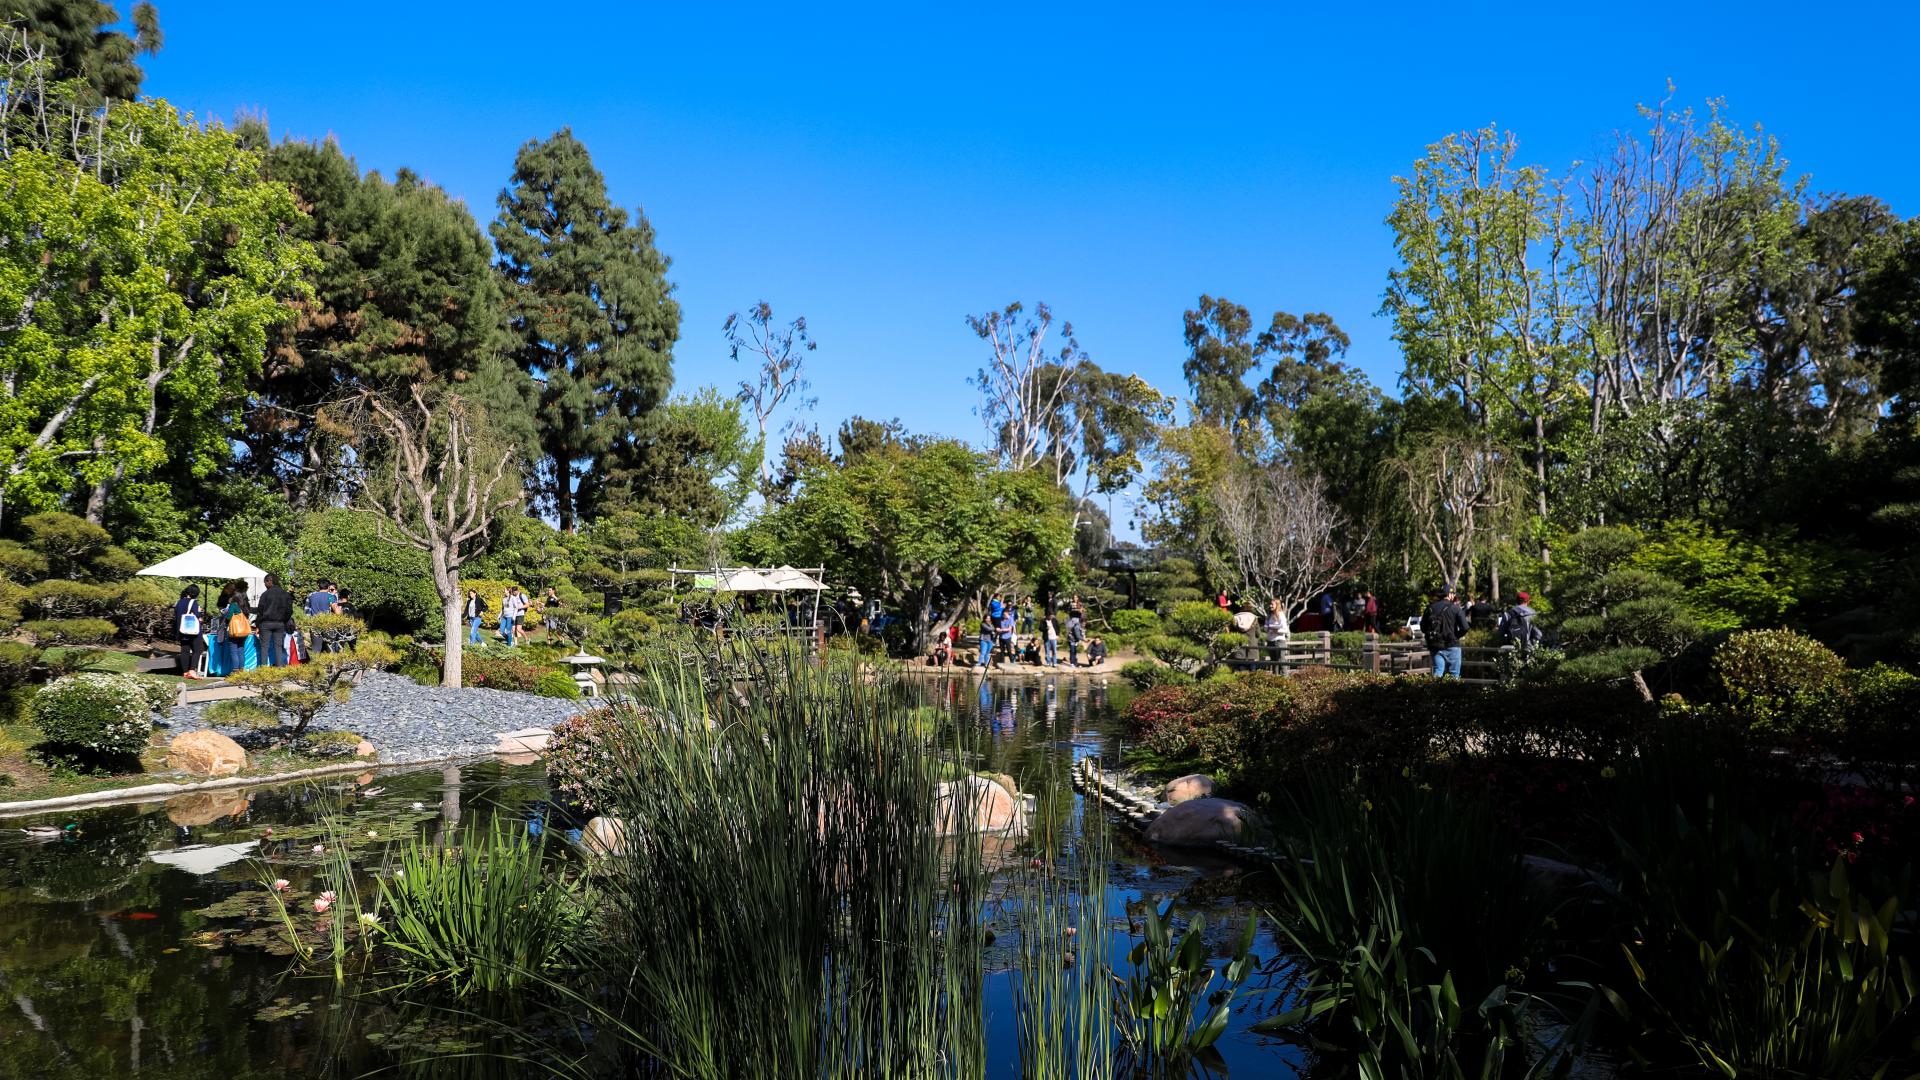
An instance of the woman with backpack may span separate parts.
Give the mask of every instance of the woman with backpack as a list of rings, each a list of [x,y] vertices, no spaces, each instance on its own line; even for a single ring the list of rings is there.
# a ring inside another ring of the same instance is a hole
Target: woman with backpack
[[[244,583],[233,580],[223,587],[219,601],[222,674],[226,674],[245,669],[245,647],[253,636],[252,613]]]
[[[178,670],[182,679],[195,680],[201,678],[198,670],[200,660],[206,649],[205,629],[199,601],[200,587],[196,584],[189,584],[182,591],[174,609],[174,621],[180,649],[178,656]]]

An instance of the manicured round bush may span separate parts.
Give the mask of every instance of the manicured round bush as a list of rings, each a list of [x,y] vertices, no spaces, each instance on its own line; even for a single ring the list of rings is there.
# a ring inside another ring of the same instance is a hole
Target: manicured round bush
[[[1742,631],[1731,636],[1713,656],[1712,667],[1716,682],[1733,716],[1755,733],[1774,736],[1811,733],[1830,729],[1843,711],[1845,661],[1825,645],[1789,629]]]
[[[62,620],[84,618],[109,618],[117,608],[119,594],[117,586],[93,584],[63,579],[50,579],[37,582],[28,587],[25,608],[33,617],[44,620]]]
[[[137,754],[146,747],[152,728],[148,700],[137,680],[130,676],[104,673],[82,673],[61,678],[45,686],[32,702],[33,719],[50,743],[101,754]]]
[[[43,646],[107,644],[118,637],[118,628],[109,620],[97,618],[74,618],[76,619],[38,620],[23,623],[22,628],[34,637],[37,643]]]
[[[541,673],[536,680],[532,691],[539,696],[572,700],[578,700],[581,695],[580,688],[571,675],[562,671],[550,670]]]
[[[38,651],[35,647],[22,643],[0,641],[0,691],[27,683],[37,659]]]
[[[208,705],[202,715],[204,722],[210,726],[220,728],[238,728],[250,730],[268,730],[282,726],[278,712],[251,698],[234,698],[217,701]]]
[[[1171,667],[1149,660],[1142,659],[1128,662],[1121,667],[1119,674],[1137,689],[1146,690],[1161,686],[1184,686],[1193,684],[1193,676]]]
[[[162,712],[170,708],[178,702],[180,684],[178,680],[161,675],[140,674],[132,676],[145,697],[151,710],[158,712]]]
[[[354,755],[362,739],[360,735],[345,731],[310,731],[302,738],[299,748],[305,752],[319,757],[348,757]]]

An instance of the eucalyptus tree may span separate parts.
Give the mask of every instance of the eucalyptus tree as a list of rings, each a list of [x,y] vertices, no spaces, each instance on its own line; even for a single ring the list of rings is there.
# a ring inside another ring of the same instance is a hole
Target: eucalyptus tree
[[[810,386],[804,371],[804,358],[818,346],[809,335],[804,315],[777,327],[770,304],[763,300],[744,313],[731,313],[724,324],[731,360],[739,361],[743,355],[755,358],[756,370],[753,379],[740,381],[736,398],[751,408],[761,450],[759,480],[763,495],[773,484],[772,466],[767,452],[769,420],[783,404],[790,402],[796,411],[810,410],[818,400],[806,396]]]
[[[1552,513],[1554,438],[1564,412],[1583,398],[1582,363],[1586,354],[1575,286],[1576,231],[1565,187],[1540,168],[1517,164],[1518,140],[1492,127],[1448,136],[1429,147],[1408,176],[1395,179],[1399,194],[1387,220],[1394,231],[1399,266],[1391,271],[1383,312],[1391,317],[1405,360],[1403,380],[1411,393],[1458,402],[1482,436],[1484,458],[1497,443],[1516,437],[1529,445],[1541,562],[1550,561],[1545,525]]]

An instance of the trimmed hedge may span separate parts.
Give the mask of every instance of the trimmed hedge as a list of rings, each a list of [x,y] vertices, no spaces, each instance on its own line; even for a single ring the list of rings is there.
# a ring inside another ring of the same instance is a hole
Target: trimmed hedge
[[[527,692],[533,692],[543,671],[540,667],[524,659],[468,652],[462,656],[462,685],[468,687],[482,687],[500,690]]]
[[[533,692],[539,696],[577,701],[581,696],[580,688],[572,676],[561,670],[546,670],[539,675],[533,687]]]
[[[83,673],[63,677],[45,686],[32,700],[32,717],[49,742],[60,746],[106,755],[139,754],[146,746],[152,731],[149,700],[138,680],[130,676],[104,673]]]
[[[1816,640],[1788,629],[1735,632],[1714,654],[1711,665],[1717,686],[1734,718],[1758,734],[1773,735],[1800,735],[1827,731],[1837,726],[1843,710],[1845,663],[1837,654]]]
[[[109,620],[97,618],[76,618],[74,619],[38,620],[23,623],[21,628],[34,637],[35,642],[43,646],[108,644],[119,636],[119,629]]]

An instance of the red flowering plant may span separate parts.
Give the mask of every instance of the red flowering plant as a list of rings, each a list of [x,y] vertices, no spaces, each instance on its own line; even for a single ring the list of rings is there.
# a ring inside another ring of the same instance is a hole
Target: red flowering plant
[[[1825,785],[1820,798],[1801,800],[1796,810],[1795,821],[1810,832],[1831,861],[1843,859],[1850,864],[1892,865],[1910,857],[1915,838],[1920,836],[1920,807],[1912,794],[1889,793],[1855,785]]]

